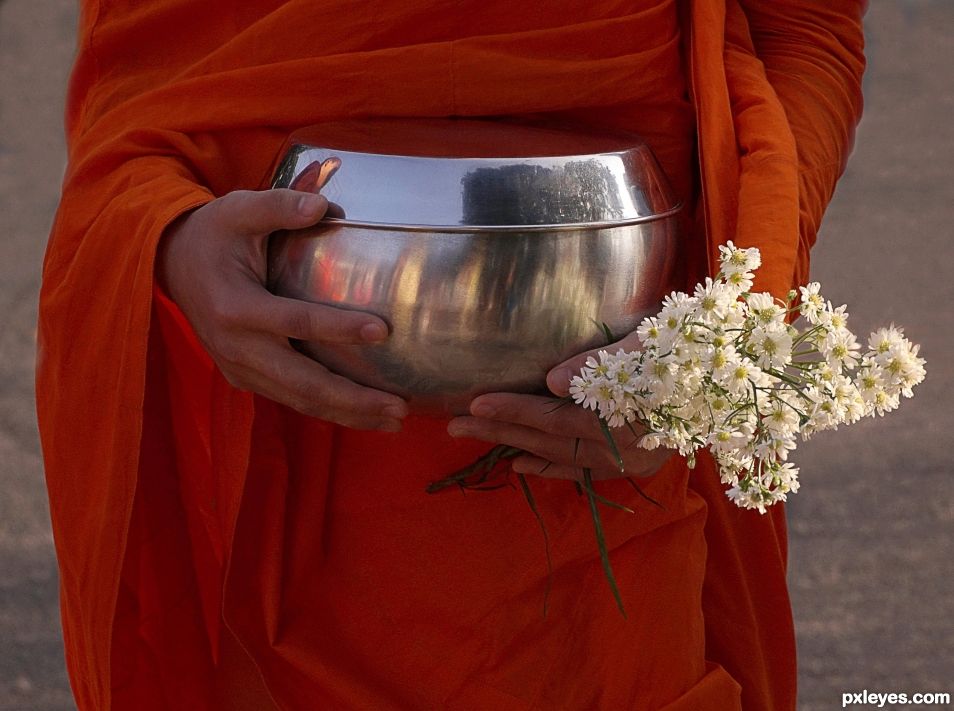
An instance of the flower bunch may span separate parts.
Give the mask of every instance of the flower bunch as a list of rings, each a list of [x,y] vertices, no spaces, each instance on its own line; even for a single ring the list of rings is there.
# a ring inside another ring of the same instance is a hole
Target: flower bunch
[[[677,291],[667,296],[659,313],[642,321],[636,332],[643,351],[598,352],[571,381],[570,395],[577,404],[595,411],[607,427],[642,425],[647,431],[639,445],[648,449],[662,446],[678,450],[693,465],[697,449],[709,448],[717,461],[729,498],[739,506],[764,512],[766,507],[798,490],[798,469],[787,460],[798,439],[897,408],[902,396],[912,397],[912,388],[925,378],[925,362],[901,331],[893,326],[871,333],[864,354],[855,335],[848,328],[846,306],[835,307],[821,295],[818,282],[788,293],[785,303],[766,293],[750,293],[755,273],[762,262],[758,248],[738,248],[730,242],[721,248],[720,270],[715,279],[708,278],[690,295]],[[790,323],[800,315],[805,323],[801,329]]]

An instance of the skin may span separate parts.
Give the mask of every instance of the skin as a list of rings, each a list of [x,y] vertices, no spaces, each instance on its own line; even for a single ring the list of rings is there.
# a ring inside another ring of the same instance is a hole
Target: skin
[[[317,223],[327,210],[327,201],[322,196],[289,190],[235,191],[190,212],[171,225],[163,236],[157,258],[157,278],[188,319],[200,341],[230,384],[239,389],[256,392],[307,415],[357,429],[399,431],[408,405],[398,396],[361,386],[331,372],[293,348],[288,339],[360,344],[382,341],[388,337],[388,325],[377,316],[274,296],[265,289],[268,234],[278,230],[303,228]]]
[[[327,211],[327,201],[320,195],[277,189],[232,192],[180,217],[165,231],[157,257],[157,279],[187,318],[202,344],[231,386],[263,395],[309,416],[358,429],[398,432],[408,412],[407,403],[397,396],[360,385],[335,374],[293,348],[289,339],[361,344],[378,342],[388,338],[388,324],[374,315],[278,297],[265,289],[268,234],[283,229],[300,229],[317,223]],[[636,447],[637,438],[625,428],[614,433],[625,467],[621,472],[592,412],[571,405],[554,409],[553,398],[507,393],[493,393],[474,399],[468,416],[454,418],[448,425],[449,434],[522,448],[529,453],[512,460],[516,472],[566,479],[582,479],[582,468],[590,468],[594,479],[652,475],[672,453],[668,451],[647,451]],[[557,366],[548,374],[548,386],[556,396],[566,396],[570,377],[580,369],[589,353],[584,353]],[[635,348],[634,333],[611,347]]]
[[[674,454],[668,449],[646,450],[638,447],[639,436],[645,431],[635,426],[635,434],[625,427],[612,431],[623,465],[622,472],[593,412],[574,405],[556,407],[552,397],[506,393],[493,393],[480,396],[471,403],[469,416],[456,417],[448,424],[448,432],[455,437],[466,437],[523,449],[528,453],[512,460],[514,472],[556,478],[581,480],[583,468],[590,468],[593,480],[627,477],[644,477],[655,473]],[[588,357],[597,355],[598,350],[593,350],[576,356],[555,367],[548,373],[547,384],[552,393],[560,398],[568,394],[569,380],[579,372]],[[604,349],[614,352],[619,349],[634,350],[639,346],[636,334],[632,334]]]

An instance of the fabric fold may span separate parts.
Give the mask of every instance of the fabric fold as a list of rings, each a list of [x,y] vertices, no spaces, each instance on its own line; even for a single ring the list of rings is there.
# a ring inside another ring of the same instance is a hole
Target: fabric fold
[[[559,11],[503,4],[469,3],[440,14],[427,2],[383,3],[373,15],[345,10],[343,3],[270,2],[231,8],[190,0],[141,3],[85,1],[67,108],[69,165],[44,264],[38,335],[37,403],[61,579],[64,635],[70,676],[80,709],[130,708],[147,696],[154,707],[196,708],[211,701],[210,668],[217,662],[223,602],[248,600],[255,583],[234,574],[261,552],[263,542],[289,536],[276,509],[258,540],[242,529],[250,463],[265,453],[283,478],[287,473],[288,435],[275,430],[288,414],[229,387],[202,351],[180,313],[154,288],[153,265],[161,234],[178,216],[236,188],[256,188],[290,131],[328,119],[375,116],[495,116],[536,114],[579,121],[589,128],[626,128],[644,134],[684,199],[700,200],[706,228],[693,231],[688,248],[711,254],[728,239],[764,249],[763,286],[780,295],[807,276],[807,251],[846,155],[857,116],[861,6],[695,0],[682,21],[673,2],[645,2],[643,13],[610,1]],[[701,528],[688,539],[687,553],[694,562],[684,604],[704,609],[710,657],[740,681],[754,708],[790,708],[795,684],[771,689],[769,665],[794,669],[790,619],[784,588],[784,513],[742,520],[729,506],[704,466],[685,489],[686,471],[672,472],[664,483],[674,511],[701,511],[702,498],[708,503],[708,568]],[[236,619],[268,631],[248,647],[266,673],[290,642],[284,622],[297,569],[293,551],[260,579],[285,581],[268,595],[274,608],[232,611]],[[693,657],[662,681],[683,693],[709,674],[698,634]],[[318,478],[334,469],[339,433],[299,425],[300,434],[318,438],[328,459],[313,463]],[[752,628],[744,643],[731,643],[731,625],[719,626],[724,605],[737,624]],[[195,652],[191,672],[172,685],[183,643]],[[340,513],[330,497],[315,530],[328,531]],[[748,562],[753,555],[769,566],[771,581],[756,580]],[[734,695],[729,684],[702,694],[713,700]],[[776,30],[788,22],[795,17],[799,40]],[[304,555],[325,556],[321,534]],[[747,653],[764,660],[746,672]],[[154,526],[168,526],[169,536],[153,535]],[[814,45],[803,59],[800,41]],[[678,60],[684,43],[688,67]]]

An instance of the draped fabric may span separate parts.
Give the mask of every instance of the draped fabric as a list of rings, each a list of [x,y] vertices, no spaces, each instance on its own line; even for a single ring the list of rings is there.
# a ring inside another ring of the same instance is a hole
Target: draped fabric
[[[645,484],[666,510],[641,506],[637,517],[607,515],[609,542],[630,615],[620,619],[602,579],[586,512],[564,482],[534,481],[550,525],[555,555],[550,614],[541,615],[545,567],[540,536],[517,491],[424,497],[422,484],[483,451],[477,443],[452,443],[440,423],[414,418],[401,436],[363,434],[308,420],[226,384],[153,279],[154,256],[163,231],[177,216],[233,189],[260,187],[287,133],[322,120],[371,116],[553,116],[641,133],[653,147],[697,222],[685,249],[691,277],[700,277],[726,239],[764,250],[759,286],[780,295],[807,278],[809,248],[846,158],[860,109],[861,3],[733,0],[572,3],[435,2],[309,3],[300,0],[229,4],[180,0],[140,3],[85,2],[67,109],[69,166],[44,265],[39,332],[37,402],[60,571],[65,645],[70,676],[80,709],[210,708],[223,619],[255,663],[275,700],[286,708],[364,708],[547,708],[732,709],[794,709],[794,644],[785,581],[784,511],[763,516],[730,508],[708,458],[691,474],[675,459]],[[605,483],[606,496],[631,500],[617,481]]]

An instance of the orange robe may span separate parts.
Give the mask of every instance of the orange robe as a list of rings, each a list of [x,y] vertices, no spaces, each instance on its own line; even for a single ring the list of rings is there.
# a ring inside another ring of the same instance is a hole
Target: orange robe
[[[862,2],[753,0],[563,3],[466,2],[440,7],[418,0],[357,4],[294,1],[222,4],[183,0],[136,2],[85,3],[67,113],[70,161],[44,267],[39,335],[38,408],[60,571],[67,663],[80,709],[211,709],[223,621],[249,652],[276,701],[285,708],[482,708],[793,709],[795,688],[794,639],[785,583],[785,523],[781,506],[764,516],[733,509],[706,458],[691,476],[676,459],[646,484],[666,511],[638,505],[638,517],[606,512],[609,544],[630,617],[620,619],[602,577],[585,508],[565,482],[533,481],[552,539],[555,569],[549,618],[540,617],[545,576],[542,541],[518,491],[424,496],[422,485],[486,448],[446,438],[442,423],[414,418],[401,436],[358,433],[304,418],[226,384],[152,280],[156,244],[174,217],[233,189],[259,187],[288,132],[322,120],[356,116],[479,116],[557,114],[645,133],[682,193],[694,200],[686,260],[693,280],[710,268],[717,246],[729,239],[764,250],[759,286],[781,294],[808,277],[808,250],[847,155],[860,108]],[[626,487],[606,481],[605,495],[628,500]]]

